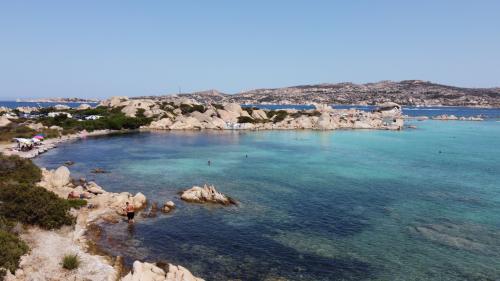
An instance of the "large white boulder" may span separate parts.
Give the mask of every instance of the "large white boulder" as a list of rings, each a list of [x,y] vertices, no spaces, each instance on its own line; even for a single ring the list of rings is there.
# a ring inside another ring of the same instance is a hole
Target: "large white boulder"
[[[121,103],[129,100],[129,98],[125,96],[113,96],[111,98],[100,102],[98,106],[113,107],[121,106],[120,105]]]
[[[134,196],[132,197],[133,205],[134,203],[134,208],[139,209],[141,209],[145,207],[146,206],[147,200],[146,196],[140,192],[139,192]]]
[[[239,113],[237,113],[230,111],[219,109],[217,109],[217,112],[219,116],[224,122],[228,122],[235,123],[237,122],[239,115],[240,117]]]
[[[329,113],[325,112],[321,114],[321,115],[317,121],[316,126],[318,129],[325,130],[329,130],[336,129],[337,127],[336,123],[333,121]]]
[[[75,109],[80,110],[84,110],[92,108],[89,104],[81,104]]]
[[[65,186],[69,184],[71,179],[70,177],[70,173],[69,169],[65,166],[61,166],[54,171],[52,172],[51,183],[52,187],[57,188]]]
[[[195,186],[182,192],[181,195],[181,199],[189,202],[200,203],[214,203],[218,204],[227,205],[236,204],[236,201],[225,195],[217,191],[213,185],[209,186],[205,184],[203,187]]]
[[[223,105],[224,109],[224,110],[238,114],[238,117],[242,112],[243,111],[240,105],[236,103],[228,103]]]
[[[58,104],[53,107],[57,110],[66,110],[71,108],[68,106],[68,105]]]
[[[170,127],[173,123],[171,119],[169,118],[163,118],[159,120],[151,122],[151,123],[149,126],[150,129],[165,130],[169,129]]]
[[[267,119],[267,115],[265,111],[258,109],[257,110],[253,110],[252,112],[252,116],[250,116],[256,119]]]
[[[155,114],[151,111],[154,109],[158,109],[156,104],[153,100],[143,99],[139,99],[137,100],[131,100],[126,103],[125,107],[121,110],[126,116],[131,117],[135,117],[138,109],[143,109],[144,111],[144,115],[147,117],[151,117]],[[160,113],[164,111],[159,111],[156,113]]]
[[[203,128],[201,122],[196,119],[192,117],[185,117],[181,115],[177,117],[175,121],[170,127],[171,130],[182,130],[195,129],[199,129]]]

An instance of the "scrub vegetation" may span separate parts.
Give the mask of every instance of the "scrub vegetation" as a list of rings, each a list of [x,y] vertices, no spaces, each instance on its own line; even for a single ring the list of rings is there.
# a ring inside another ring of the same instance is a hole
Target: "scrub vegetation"
[[[15,225],[36,225],[45,229],[51,229],[58,228],[64,225],[72,225],[76,219],[69,212],[72,207],[76,208],[86,205],[86,200],[72,201],[60,198],[55,194],[35,184],[41,179],[41,170],[29,160],[21,158],[17,156],[8,156],[0,155],[0,267],[0,277],[6,274],[6,270],[13,272],[18,266],[20,257],[28,251],[27,245],[17,237],[18,228],[14,231]]]

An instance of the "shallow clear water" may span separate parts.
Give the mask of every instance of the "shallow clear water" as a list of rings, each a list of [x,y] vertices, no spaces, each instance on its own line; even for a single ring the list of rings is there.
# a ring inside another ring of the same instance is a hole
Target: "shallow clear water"
[[[150,198],[161,203],[172,198],[178,207],[173,213],[153,219],[139,219],[132,229],[124,222],[106,226],[101,244],[114,255],[125,255],[129,263],[135,258],[153,261],[162,260],[185,266],[196,274],[210,280],[500,280],[500,122],[457,122],[425,121],[415,123],[419,128],[400,132],[382,131],[339,131],[183,132],[142,133],[88,139],[60,146],[35,160],[39,164],[53,169],[69,159],[77,163],[69,168],[73,175],[94,179],[106,189],[112,191],[144,192]],[[227,208],[184,203],[179,200],[177,192],[185,188],[205,183],[215,184],[218,189],[240,201],[240,206]],[[112,173],[93,175],[90,171],[94,167],[104,168]]]

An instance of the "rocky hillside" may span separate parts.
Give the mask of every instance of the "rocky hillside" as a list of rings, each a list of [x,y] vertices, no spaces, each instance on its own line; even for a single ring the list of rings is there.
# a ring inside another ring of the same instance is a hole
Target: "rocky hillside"
[[[390,101],[405,105],[437,106],[441,105],[450,106],[467,106],[500,107],[500,88],[464,88],[437,84],[419,80],[407,80],[398,82],[388,81],[383,81],[375,83],[359,84],[348,83],[328,84],[307,85],[269,89],[258,89],[230,95],[221,93],[215,90],[185,94],[181,95],[203,103],[212,103],[233,102],[241,104],[307,104],[314,103],[374,105]],[[163,97],[147,97],[157,99]]]

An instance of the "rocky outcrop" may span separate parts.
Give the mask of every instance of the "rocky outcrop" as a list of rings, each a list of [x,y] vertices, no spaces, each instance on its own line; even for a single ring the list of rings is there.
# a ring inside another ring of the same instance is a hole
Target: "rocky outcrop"
[[[402,108],[399,104],[392,102],[385,102],[387,103],[380,104],[377,109],[376,111],[380,113],[381,113],[382,117],[389,117],[398,116],[402,114]]]
[[[159,267],[154,264],[145,262],[135,261],[133,264],[133,270],[120,280],[123,281],[204,281],[203,279],[195,277],[190,271],[183,267],[170,264],[168,264],[165,270]]]
[[[70,172],[68,168],[66,166],[62,166],[54,170],[50,170],[42,169],[42,180],[39,185],[46,188],[51,189],[59,189],[61,188],[69,185],[71,180],[70,176]]]
[[[330,130],[334,129],[338,127],[336,123],[334,122],[329,113],[325,112],[323,112],[317,121],[316,125],[318,129],[323,130]]]
[[[201,123],[196,118],[190,117],[185,117],[181,115],[181,116],[176,117],[175,121],[174,122],[169,128],[172,130],[180,130],[197,129],[201,129],[202,127]]]
[[[217,109],[217,113],[218,115],[224,122],[235,123],[238,121],[239,114],[234,112],[229,111],[222,109]]]
[[[181,195],[181,199],[188,202],[201,203],[212,203],[226,205],[236,204],[236,201],[229,197],[217,191],[213,185],[209,186],[205,184],[203,187],[195,186],[182,192]]]
[[[88,104],[81,104],[75,109],[80,110],[84,110],[92,108],[93,107]]]
[[[0,127],[4,127],[10,124],[11,122],[5,115],[1,115],[3,116],[0,116]]]
[[[59,110],[67,110],[71,108],[67,105],[59,104],[58,104],[54,106],[54,109]]]
[[[160,130],[165,130],[170,129],[170,127],[173,123],[171,119],[169,118],[163,118],[159,120],[151,122],[151,123],[147,128],[151,129]]]
[[[459,118],[457,116],[453,115],[449,115],[443,114],[444,115],[440,115],[432,117],[433,120],[458,120]]]
[[[171,211],[176,207],[173,201],[168,201],[164,203],[162,210],[163,212],[167,213]]]
[[[113,96],[111,98],[100,102],[98,106],[111,107],[117,107],[121,105],[123,103],[129,101],[129,98],[125,96]]]
[[[263,120],[268,118],[267,115],[264,110],[256,109],[257,110],[252,110],[252,114],[251,117],[255,119],[259,119]]]

